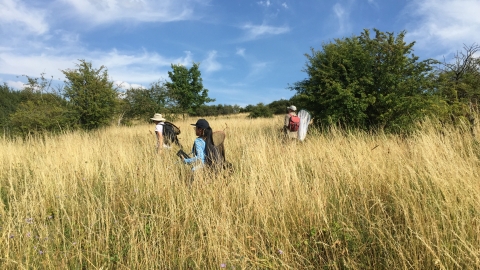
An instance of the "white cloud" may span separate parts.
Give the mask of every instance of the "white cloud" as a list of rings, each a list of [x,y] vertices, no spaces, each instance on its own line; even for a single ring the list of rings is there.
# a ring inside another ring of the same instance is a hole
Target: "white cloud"
[[[337,3],[333,6],[333,11],[338,21],[339,31],[341,33],[347,32],[350,27],[349,26],[349,11],[344,8],[341,4]]]
[[[108,53],[102,52],[98,52],[93,55],[91,59],[95,59],[95,63],[100,63],[108,68],[109,77],[119,80],[145,84],[149,84],[159,80],[160,79],[166,79],[172,63],[184,65],[186,66],[192,63],[191,52],[185,52],[185,57],[171,58],[166,58],[156,53],[144,52],[141,54],[129,54],[116,51],[118,50],[113,50]]]
[[[266,1],[260,1],[256,3],[259,4],[259,5],[269,7],[271,4],[272,3],[268,0]]]
[[[75,56],[71,57],[54,56],[45,54],[31,55],[26,55],[9,52],[0,52],[0,58],[2,62],[0,66],[0,73],[6,74],[17,75],[21,74],[33,77],[38,77],[42,73],[46,73],[47,76],[54,76],[55,79],[63,77],[63,75],[60,70],[73,66],[73,61],[76,60]]]
[[[49,30],[49,26],[45,19],[47,15],[45,11],[34,7],[30,5],[25,5],[23,1],[13,0],[0,0],[0,25],[5,27],[0,28],[1,29],[8,29],[12,27],[15,29],[19,28],[24,31],[38,35],[44,34]]]
[[[143,84],[147,85],[159,80],[168,78],[168,72],[172,63],[187,65],[191,65],[192,61],[191,53],[187,51],[184,56],[175,58],[168,58],[158,54],[144,51],[136,54],[121,52],[114,49],[107,52],[102,51],[73,53],[66,56],[42,53],[43,54],[29,55],[17,54],[9,51],[5,52],[0,52],[0,74],[6,74],[15,75],[22,74],[33,77],[39,77],[41,73],[45,73],[48,77],[53,76],[53,79],[63,81],[65,77],[61,70],[72,69],[76,69],[75,65],[79,63],[78,59],[83,59],[88,62],[92,62],[92,67],[98,69],[102,64],[107,68],[110,79],[131,84]]]
[[[258,38],[262,36],[271,35],[277,35],[286,33],[290,31],[290,29],[288,26],[280,27],[276,27],[263,24],[261,25],[253,25],[249,23],[248,23],[241,27],[241,28],[247,31],[247,34],[246,39],[248,40],[252,40]]]
[[[454,51],[461,50],[464,44],[470,45],[479,42],[480,24],[480,18],[479,14],[480,8],[480,1],[476,0],[419,0],[413,1],[407,11],[411,13],[416,21],[410,24],[410,30],[407,34],[416,41],[418,47],[427,50],[438,48],[449,48]]]
[[[67,44],[72,44],[74,45],[78,43],[80,39],[79,34],[77,33],[70,32],[63,30],[55,30],[54,33],[61,41]]]
[[[202,66],[205,68],[206,72],[213,72],[221,69],[222,67],[222,65],[216,60],[217,54],[217,52],[215,51],[210,51],[208,54],[208,58],[202,61]]]
[[[102,0],[61,0],[72,6],[77,14],[86,19],[90,22],[100,24],[120,20],[128,20],[148,22],[168,22],[185,20],[194,18],[194,8],[196,3],[202,1],[186,0]],[[208,2],[208,0],[204,0],[203,2]]]
[[[12,88],[15,89],[20,90],[24,88],[25,84],[23,82],[19,81],[14,81],[8,80],[7,82],[6,80],[7,85]]]
[[[123,81],[114,81],[113,84],[117,87],[125,90],[132,89],[145,89],[147,88],[140,84],[133,84]]]
[[[281,4],[283,8],[284,7],[286,9],[288,9],[288,6],[286,2],[285,2]]]
[[[246,52],[245,48],[237,48],[236,53],[236,54],[240,56],[245,57],[245,50]]]

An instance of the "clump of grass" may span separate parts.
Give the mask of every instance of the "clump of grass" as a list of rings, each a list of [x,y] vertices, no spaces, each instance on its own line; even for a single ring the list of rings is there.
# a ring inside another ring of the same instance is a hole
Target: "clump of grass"
[[[165,269],[212,268],[239,269],[250,268],[273,269],[285,268],[370,269],[474,269],[480,267],[480,223],[479,148],[475,139],[461,130],[453,129],[439,132],[427,125],[418,133],[408,138],[379,134],[375,135],[334,130],[324,133],[313,130],[304,142],[283,141],[279,133],[282,121],[281,116],[272,119],[220,118],[207,119],[216,131],[227,127],[226,157],[234,166],[234,172],[214,176],[204,173],[195,174],[193,182],[191,170],[175,157],[176,147],[156,155],[153,126],[115,127],[92,133],[73,132],[50,137],[0,141],[0,243],[2,268],[125,268]],[[188,150],[196,137],[189,125],[197,119],[187,119],[177,123],[182,129],[179,141]]]

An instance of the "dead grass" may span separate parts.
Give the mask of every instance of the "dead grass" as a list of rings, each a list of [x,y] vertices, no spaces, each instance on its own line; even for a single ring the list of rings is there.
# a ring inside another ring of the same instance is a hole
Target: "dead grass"
[[[321,269],[480,269],[480,203],[479,166],[480,146],[474,138],[460,130],[435,131],[428,125],[419,133],[409,138],[334,131],[323,133],[313,130],[303,143],[283,142],[280,137],[281,117],[253,120],[238,116],[227,118],[207,118],[216,131],[227,127],[226,151],[227,159],[234,164],[235,171],[229,175],[213,176],[199,173],[191,183],[191,173],[188,167],[178,162],[174,148],[155,155],[153,126],[115,127],[92,133],[75,132],[53,137],[13,141],[4,139],[0,141],[0,266],[4,269],[42,268],[77,269],[217,269]],[[175,122],[181,129],[180,142],[189,150],[196,135],[190,125],[196,119]]]

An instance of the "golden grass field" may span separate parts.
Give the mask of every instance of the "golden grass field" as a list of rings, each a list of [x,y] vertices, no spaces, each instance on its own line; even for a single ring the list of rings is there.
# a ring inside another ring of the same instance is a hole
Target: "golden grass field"
[[[283,142],[278,132],[282,124],[282,116],[271,119],[248,119],[243,115],[229,117],[207,118],[214,130],[223,130],[227,124],[226,156],[236,170],[232,173],[213,177],[199,173],[192,183],[189,167],[179,162],[175,148],[155,154],[154,124],[129,127],[114,127],[91,133],[76,132],[36,139],[18,140],[0,139],[0,269],[480,269],[480,145],[470,134],[459,129],[436,131],[427,123],[417,135],[409,137],[333,131],[323,133],[311,129],[305,142]],[[198,120],[193,118],[174,122],[181,128],[180,141],[189,150],[196,136],[190,124]]]

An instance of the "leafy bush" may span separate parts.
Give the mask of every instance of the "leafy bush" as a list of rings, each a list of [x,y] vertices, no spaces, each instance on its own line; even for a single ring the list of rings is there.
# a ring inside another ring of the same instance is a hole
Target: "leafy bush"
[[[273,117],[273,114],[269,107],[263,104],[264,103],[260,103],[255,106],[252,109],[248,117],[251,118],[257,118],[261,117],[265,118],[269,118]]]
[[[76,122],[76,117],[75,112],[69,110],[64,100],[62,100],[58,97],[52,94],[44,94],[41,99],[29,100],[20,104],[15,112],[10,117],[12,128],[15,133],[20,134],[24,136],[32,134],[42,134],[46,132],[50,132],[57,133],[74,127]]]
[[[98,69],[92,68],[92,64],[80,59],[80,63],[76,65],[78,69],[73,69],[62,70],[67,79],[65,89],[65,95],[74,109],[78,114],[80,127],[87,130],[90,130],[110,125],[113,118],[118,104],[117,99],[118,96],[116,91],[113,87],[113,82],[109,81],[107,69],[103,65]]]
[[[268,108],[272,111],[272,113],[277,115],[280,114],[284,114],[287,112],[286,109],[288,106],[292,105],[290,101],[289,100],[281,99],[280,100],[274,101],[268,104]]]
[[[388,131],[410,130],[416,122],[429,115],[435,115],[434,97],[431,92],[432,84],[433,64],[437,62],[430,59],[421,61],[413,53],[414,42],[406,43],[404,39],[406,33],[402,32],[396,36],[392,33],[384,33],[376,29],[374,38],[370,38],[370,33],[367,29],[360,35],[349,38],[337,39],[332,43],[324,44],[321,51],[311,50],[311,55],[306,55],[308,60],[305,71],[308,75],[307,79],[296,83],[290,88],[307,97],[308,104],[307,108],[320,123],[326,125],[339,125],[344,127],[357,128],[368,130],[378,128]]]

